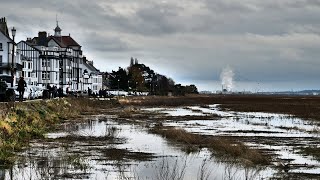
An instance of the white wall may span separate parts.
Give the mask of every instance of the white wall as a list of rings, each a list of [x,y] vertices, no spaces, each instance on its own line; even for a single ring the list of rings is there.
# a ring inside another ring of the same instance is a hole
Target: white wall
[[[7,42],[11,42],[9,38],[5,36],[1,31],[0,34],[0,43],[2,43],[2,50],[0,50],[0,54],[2,57],[2,63],[11,63],[12,61],[12,52],[13,44]],[[15,61],[13,62],[18,63],[16,62],[21,63],[20,60],[19,56],[16,56],[17,49],[15,45],[14,60]],[[3,69],[2,74],[11,75],[11,72],[9,68],[5,69]],[[19,72],[16,72],[14,80],[14,85],[16,81],[16,77],[19,76]]]

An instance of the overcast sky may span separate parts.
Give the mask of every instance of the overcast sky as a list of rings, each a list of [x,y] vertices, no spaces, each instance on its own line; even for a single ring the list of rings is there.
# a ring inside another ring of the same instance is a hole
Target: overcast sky
[[[83,47],[84,53],[102,71],[117,70],[119,66],[126,67],[130,64],[130,57],[134,57],[159,73],[166,75],[174,79],[176,83],[191,84],[197,85],[200,90],[208,90],[212,91],[221,89],[220,75],[227,66],[234,72],[234,84],[233,89],[238,91],[247,90],[255,91],[284,90],[320,89],[320,0],[171,0],[76,0],[72,1],[58,0],[12,0],[8,1],[0,0],[0,17],[7,17],[8,27],[16,26],[17,32],[16,40],[24,40],[28,37],[37,36],[38,31],[46,31],[52,35],[56,24],[56,14],[58,15],[59,25],[62,29],[62,35],[70,35]]]

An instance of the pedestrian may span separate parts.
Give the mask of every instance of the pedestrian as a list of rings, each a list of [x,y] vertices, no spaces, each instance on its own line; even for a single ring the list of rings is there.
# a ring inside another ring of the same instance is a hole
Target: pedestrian
[[[25,88],[27,85],[25,81],[23,76],[21,76],[18,82],[18,86],[17,89],[19,93],[19,101],[21,102],[23,101],[23,97],[25,89]]]
[[[53,88],[52,97],[55,98],[57,97],[57,89],[58,91],[57,86],[53,86]]]
[[[88,86],[88,96],[91,97],[92,95],[92,91]]]
[[[47,96],[48,94],[47,98],[50,99],[51,98],[52,90],[52,86],[51,88],[50,84],[47,84],[48,93]]]
[[[58,90],[57,89],[59,98],[62,98],[63,96],[63,90],[60,86]]]
[[[103,92],[101,88],[98,93],[99,93],[99,98],[102,98],[103,94]]]

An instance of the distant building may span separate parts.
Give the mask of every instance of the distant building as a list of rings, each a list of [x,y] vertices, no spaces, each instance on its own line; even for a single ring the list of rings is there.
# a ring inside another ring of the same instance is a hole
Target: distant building
[[[87,61],[85,56],[83,59],[84,60],[83,67],[84,70],[83,75],[83,90],[87,90],[89,87],[93,92],[97,92],[101,89],[103,89],[103,74],[97,69],[93,66],[93,61]]]
[[[13,80],[13,85],[17,84],[16,83],[16,79],[21,76],[22,64],[21,65],[19,50],[17,50],[16,45],[16,44],[10,36],[9,34],[9,30],[7,26],[7,23],[5,18],[0,18],[0,79],[5,80],[9,85]],[[11,73],[13,70],[13,79]],[[14,51],[13,53],[13,49],[14,47]]]

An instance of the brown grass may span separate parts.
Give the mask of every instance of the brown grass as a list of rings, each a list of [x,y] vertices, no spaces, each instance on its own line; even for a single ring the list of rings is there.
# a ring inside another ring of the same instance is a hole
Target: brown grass
[[[262,153],[255,149],[252,149],[240,142],[238,142],[229,138],[206,136],[197,134],[193,134],[181,129],[170,127],[163,127],[161,124],[151,130],[152,133],[159,134],[171,141],[177,142],[183,145],[196,147],[201,148],[207,148],[212,151],[216,155],[222,158],[225,158],[229,160],[234,158],[238,161],[244,162],[246,166],[247,165],[259,165],[257,164],[265,165],[270,163],[271,157]]]
[[[160,97],[156,96],[144,97],[130,97],[124,100],[120,100],[120,104],[125,105],[148,106],[154,107],[169,106],[199,105],[206,108],[208,104],[220,104],[222,108],[230,110],[246,112],[262,112],[279,113],[288,114],[303,118],[316,120],[320,120],[320,96],[288,96],[246,95],[210,95],[212,96],[204,95],[200,95],[196,96],[170,97]]]

